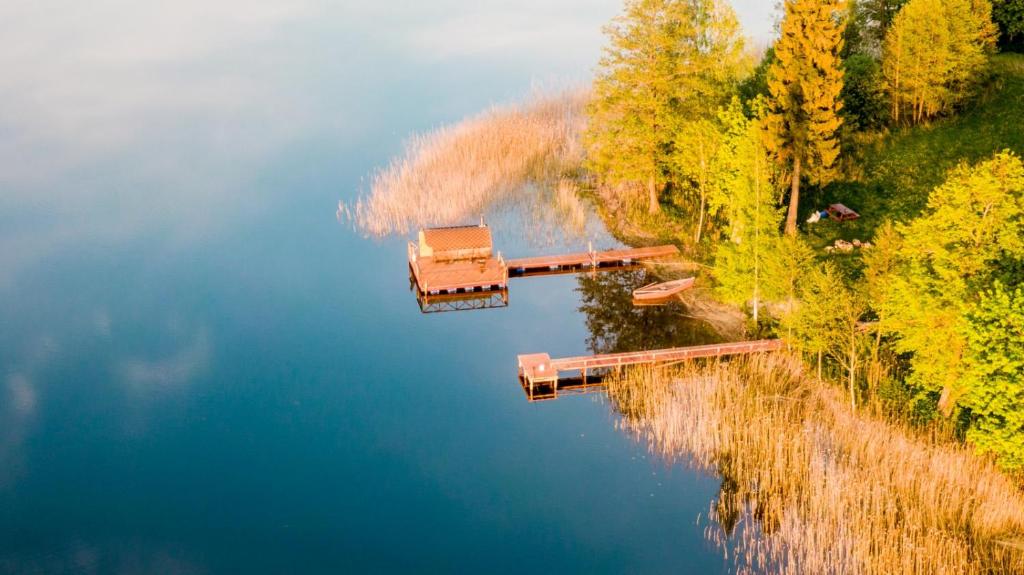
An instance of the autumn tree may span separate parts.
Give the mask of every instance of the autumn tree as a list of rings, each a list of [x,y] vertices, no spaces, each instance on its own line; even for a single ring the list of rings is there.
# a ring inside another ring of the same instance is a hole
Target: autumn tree
[[[987,54],[995,45],[995,28],[991,20],[991,5],[988,0],[910,0],[897,15],[884,41],[883,74],[890,94],[893,119],[898,122],[902,120],[918,123],[950,110],[968,98],[987,62]]]
[[[742,41],[733,11],[721,0],[628,0],[624,13],[604,29],[610,42],[599,64],[592,103],[589,108],[589,127],[585,138],[590,168],[606,182],[618,186],[642,187],[646,190],[649,212],[656,213],[660,210],[659,195],[673,175],[671,160],[682,125],[687,121],[705,117],[722,103],[735,81],[736,72],[742,61]]]
[[[840,55],[843,44],[843,0],[785,0],[785,17],[781,25],[781,35],[775,45],[775,61],[770,70],[768,83],[772,101],[772,112],[768,117],[768,124],[773,135],[772,146],[778,158],[791,172],[790,194],[785,230],[788,235],[796,235],[801,178],[806,176],[813,184],[826,184],[835,176],[835,164],[840,151],[838,133],[842,120],[839,113],[842,108],[840,96],[843,86],[843,74]]]

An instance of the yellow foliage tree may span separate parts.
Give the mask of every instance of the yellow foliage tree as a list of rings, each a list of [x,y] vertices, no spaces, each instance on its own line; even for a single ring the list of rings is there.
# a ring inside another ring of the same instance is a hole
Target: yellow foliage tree
[[[991,19],[992,6],[989,0],[911,0],[899,12],[886,36],[884,44],[883,73],[891,97],[893,120],[919,123],[948,110],[964,101],[970,94],[987,61],[987,53],[994,49],[997,30]]]
[[[786,0],[780,38],[775,45],[776,62],[770,68],[768,84],[772,100],[772,109],[766,121],[772,134],[771,145],[778,159],[791,168],[791,189],[785,231],[790,235],[796,234],[801,177],[806,175],[812,183],[827,184],[835,176],[835,164],[840,151],[838,130],[842,123],[839,111],[843,108],[840,96],[843,86],[843,74],[840,55],[843,45],[845,1],[841,0]]]

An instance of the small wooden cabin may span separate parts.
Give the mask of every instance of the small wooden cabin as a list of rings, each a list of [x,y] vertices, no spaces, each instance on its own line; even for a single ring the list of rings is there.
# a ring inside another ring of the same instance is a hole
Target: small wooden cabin
[[[420,258],[431,258],[435,261],[449,261],[487,259],[491,257],[493,252],[493,246],[491,233],[487,225],[475,225],[440,228],[424,229],[419,232],[418,250]]]

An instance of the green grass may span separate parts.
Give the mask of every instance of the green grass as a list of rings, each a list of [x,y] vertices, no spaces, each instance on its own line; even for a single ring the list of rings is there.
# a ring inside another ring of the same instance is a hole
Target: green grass
[[[906,221],[920,214],[926,205],[929,192],[944,181],[949,170],[962,161],[974,163],[1005,149],[1024,154],[1024,54],[1005,53],[992,58],[993,77],[981,96],[973,105],[954,117],[876,137],[873,142],[862,144],[849,152],[850,176],[821,190],[810,191],[801,201],[801,219],[805,219],[814,207],[823,208],[832,203],[843,203],[861,214],[861,220],[845,223],[823,222],[805,226],[807,239],[816,247],[830,245],[837,239],[871,240],[876,229],[886,220]],[[857,259],[837,254],[836,259]]]

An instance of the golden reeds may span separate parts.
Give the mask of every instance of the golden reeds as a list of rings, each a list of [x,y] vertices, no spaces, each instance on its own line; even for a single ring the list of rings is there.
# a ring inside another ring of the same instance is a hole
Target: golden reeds
[[[798,360],[778,354],[707,365],[667,369],[640,368],[609,379],[609,395],[622,415],[622,427],[648,441],[652,450],[670,460],[681,460],[724,477],[722,493],[710,510],[718,525],[707,528],[708,536],[733,557],[738,572],[869,574],[1024,573],[1024,493],[990,461],[974,455],[969,448],[940,434],[916,433],[881,418],[851,408],[838,391],[806,379]]]
[[[585,122],[586,92],[570,91],[555,95],[537,94],[525,104],[493,108],[477,116],[426,134],[414,136],[406,144],[403,154],[373,176],[369,195],[359,199],[353,209],[340,204],[338,215],[351,214],[359,228],[371,235],[381,236],[393,233],[407,233],[416,227],[457,224],[475,220],[489,207],[499,204],[514,192],[532,184],[556,186],[558,199],[567,193],[558,183],[562,175],[576,173],[582,162],[583,154],[580,138]]]

